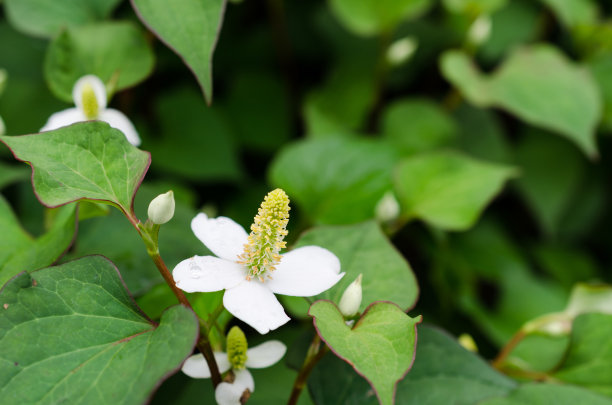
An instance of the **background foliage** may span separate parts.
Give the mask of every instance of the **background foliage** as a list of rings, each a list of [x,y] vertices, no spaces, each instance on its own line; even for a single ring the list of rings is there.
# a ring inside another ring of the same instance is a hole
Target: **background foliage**
[[[177,303],[122,214],[91,200],[45,209],[82,198],[102,200],[145,219],[148,202],[157,194],[174,189],[177,215],[160,232],[161,253],[170,268],[188,256],[208,253],[192,233],[188,223],[198,211],[229,216],[248,228],[263,196],[272,188],[282,187],[292,199],[289,245],[320,244],[337,254],[347,275],[337,286],[318,297],[336,302],[350,282],[363,273],[364,298],[360,311],[381,300],[365,314],[409,312],[389,329],[411,326],[421,314],[413,369],[396,385],[396,404],[612,404],[612,299],[609,290],[612,244],[610,204],[612,109],[612,4],[590,0],[392,0],[266,1],[173,0],[163,7],[153,0],[3,0],[0,21],[0,103],[0,113],[7,130],[3,140],[17,158],[41,168],[30,183],[29,170],[3,146],[0,151],[0,284],[26,269],[1,291],[2,304],[24,306],[20,316],[0,318],[0,397],[19,389],[20,381],[11,381],[16,324],[34,337],[41,330],[27,326],[28,316],[44,322],[45,313],[27,312],[28,303],[49,302],[92,281],[72,269],[84,255],[103,254],[117,266],[125,287],[111,264],[101,258],[85,259],[95,272],[109,272],[109,294],[123,297],[108,326],[132,319],[132,325],[101,345],[137,330],[144,333],[127,359],[109,363],[109,371],[149,361],[144,349],[159,350],[168,361],[138,375],[137,391],[124,398],[125,403],[141,403],[189,352],[196,333],[191,313],[167,306]],[[98,129],[103,135],[93,141],[132,155],[123,167],[83,151],[74,126],[37,141],[10,136],[37,133],[51,113],[69,107],[73,81],[90,72],[106,81],[113,106],[133,119],[152,162],[134,202],[131,198],[148,166],[148,153],[133,150],[103,123]],[[248,403],[281,403],[286,400],[313,333],[311,316],[330,330],[327,341],[341,358],[350,357],[339,332],[337,311],[325,301],[313,305],[288,296],[283,302],[296,321],[270,334],[290,346],[285,360],[272,368],[252,372],[258,388]],[[378,403],[369,379],[384,403],[392,402],[393,386],[403,372],[390,366],[381,375],[367,369],[367,344],[352,336],[360,350],[349,360],[360,373],[330,353],[315,367],[300,404]],[[99,171],[81,171],[80,164],[87,158],[127,185],[120,195],[107,189],[96,195],[53,186],[71,179],[45,177],[49,162],[42,157],[55,154],[87,183],[100,184]],[[177,373],[156,390],[151,403],[193,403],[214,397],[210,385]],[[191,294],[195,311],[203,316],[220,302],[220,294]],[[82,308],[86,322],[106,306],[104,293]],[[43,299],[27,289],[39,270],[56,262],[64,265],[39,271],[41,287],[50,291]],[[520,330],[530,332],[510,352],[489,364]],[[454,337],[466,333],[473,337],[480,353],[466,352]],[[44,403],[43,387],[26,400]],[[399,342],[412,349],[415,337],[407,333]],[[170,352],[162,345],[183,335]],[[263,340],[249,329],[249,343]],[[385,351],[388,360],[399,356]]]

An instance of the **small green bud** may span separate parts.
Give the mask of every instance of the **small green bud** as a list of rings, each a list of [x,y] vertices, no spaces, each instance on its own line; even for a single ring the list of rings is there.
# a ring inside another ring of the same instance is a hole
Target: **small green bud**
[[[227,336],[227,356],[233,370],[239,370],[244,369],[247,359],[247,349],[248,347],[246,337],[240,328],[234,325],[230,330]]]
[[[400,206],[392,191],[389,191],[380,199],[375,208],[375,213],[376,219],[382,222],[390,222],[395,220],[399,217],[400,213]]]
[[[481,15],[474,21],[470,27],[467,35],[468,37],[468,41],[472,44],[478,46],[482,44],[487,41],[490,36],[492,25],[491,18],[487,15]]]
[[[413,37],[406,37],[399,39],[392,43],[387,50],[386,55],[387,62],[392,66],[398,66],[406,62],[413,56],[416,51],[418,47],[418,41]]]
[[[362,278],[362,274],[360,274],[355,281],[354,281],[347,287],[340,300],[339,305],[340,312],[346,317],[351,317],[357,314],[362,300],[362,288],[361,284]]]
[[[149,205],[148,210],[148,215],[151,221],[155,224],[159,225],[164,224],[169,221],[173,217],[175,209],[175,203],[172,189],[166,193],[161,194],[154,198]]]
[[[475,353],[479,352],[476,344],[471,335],[470,335],[466,333],[462,333],[458,338],[458,340],[459,344],[467,350]]]

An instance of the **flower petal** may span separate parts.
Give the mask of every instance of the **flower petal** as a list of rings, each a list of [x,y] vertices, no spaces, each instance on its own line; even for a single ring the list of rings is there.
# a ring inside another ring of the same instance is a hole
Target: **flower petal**
[[[83,101],[82,97],[83,93],[83,89],[86,84],[89,84],[92,88],[95,95],[99,111],[105,110],[107,103],[107,95],[105,86],[101,79],[94,75],[86,75],[77,80],[73,87],[72,96],[76,106],[81,111],[83,111]]]
[[[134,126],[127,116],[121,112],[117,110],[113,109],[104,109],[99,115],[98,119],[109,123],[112,127],[117,129],[121,131],[125,136],[129,143],[135,146],[140,146],[141,140]]]
[[[291,319],[285,313],[283,308],[274,295],[267,286],[256,280],[251,281],[245,281],[235,287],[226,290],[223,298],[223,302],[226,309],[235,316],[257,330],[260,334],[264,334],[279,327]]]
[[[74,123],[88,120],[85,116],[79,109],[75,108],[70,108],[53,114],[51,115],[44,126],[40,130],[41,132],[53,130],[62,127],[70,125]]]
[[[215,399],[219,405],[241,405],[240,399],[247,388],[251,393],[254,392],[254,381],[251,374],[245,368],[244,370],[234,371],[235,379],[233,383],[220,383],[215,390]]]
[[[193,378],[211,378],[210,370],[206,361],[201,353],[198,353],[187,358],[182,367],[182,372]],[[231,366],[226,353],[222,352],[214,352],[214,356],[218,366],[220,374],[230,369]]]
[[[281,260],[276,269],[271,275],[271,279],[266,281],[266,285],[275,293],[293,296],[314,296],[330,288],[334,285],[343,277],[345,273],[340,273],[340,261],[333,253],[326,249],[316,246],[306,246],[294,250],[281,256]]]
[[[244,246],[247,242],[248,235],[242,227],[231,219],[226,217],[208,218],[206,214],[200,213],[191,221],[191,228],[198,239],[212,252],[219,257],[227,260],[236,261],[238,257],[244,250]]]
[[[247,356],[246,367],[251,368],[263,368],[268,367],[278,362],[283,357],[286,352],[286,345],[277,340],[271,340],[247,350]]]
[[[172,274],[177,286],[187,292],[208,292],[217,291],[233,287],[245,280],[246,274],[243,266],[233,262],[211,256],[194,256],[194,257],[181,261],[173,270]]]

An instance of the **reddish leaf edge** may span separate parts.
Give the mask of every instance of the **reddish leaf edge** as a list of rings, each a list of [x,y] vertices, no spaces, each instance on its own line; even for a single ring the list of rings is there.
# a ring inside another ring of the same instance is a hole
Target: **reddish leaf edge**
[[[103,259],[109,263],[115,271],[131,302],[134,307],[148,322],[152,327],[154,331],[160,324],[151,319],[138,305],[133,295],[127,286],[117,266],[108,258],[102,255],[95,254],[93,255],[88,255],[68,261],[59,265],[50,266],[29,272],[25,270],[17,274],[8,280],[0,289],[0,294],[4,291],[5,287],[11,282],[24,274],[28,274],[32,281],[33,286],[37,285],[36,279],[31,275],[39,271],[84,259],[90,257],[95,257]],[[192,343],[190,354],[177,365],[177,367],[169,371],[159,379],[155,386],[152,387],[151,391],[145,401],[144,404],[150,403],[159,387],[171,376],[175,374],[181,369],[184,362],[193,352],[199,338],[199,333],[198,333]],[[199,326],[199,322],[197,316],[194,311],[190,309],[194,322]],[[165,309],[162,313],[160,318],[167,310],[175,306],[172,306]],[[183,305],[179,303],[178,305]]]
[[[313,325],[317,334],[321,339],[337,357],[349,364],[355,371],[358,374],[368,382],[377,396],[378,401],[382,404],[381,399],[377,390],[369,379],[357,369],[353,363],[338,353],[327,341],[320,333],[314,315],[310,314],[310,309],[316,302],[328,302],[332,304],[340,314],[340,311],[337,306],[332,300],[322,299],[312,303],[307,314],[313,318]],[[414,324],[415,332],[415,339],[414,350],[411,362],[409,366],[400,378],[396,380],[393,386],[393,394],[392,401],[395,403],[396,392],[398,383],[403,380],[413,367],[416,356],[416,349],[418,342],[418,332],[417,325],[421,324],[423,319],[422,315],[418,315],[418,321]],[[363,318],[370,310],[373,306],[382,303],[392,304],[403,312],[406,313],[398,305],[390,301],[381,300],[372,302],[364,311],[360,318],[356,323],[353,329],[357,327]]]
[[[27,164],[31,167],[32,171],[30,178],[30,182],[36,198],[44,207],[51,208],[55,208],[69,204],[73,202],[86,201],[101,202],[118,208],[131,222],[131,218],[136,218],[134,210],[134,205],[135,197],[151,165],[151,152],[142,150],[141,151],[147,153],[147,163],[131,197],[129,212],[126,212],[126,208],[109,200],[88,198],[84,197],[68,201],[66,203],[55,205],[46,204],[42,200],[34,186],[34,178],[35,168],[30,161],[24,160],[18,157],[11,147],[3,140],[0,137],[0,142],[6,146],[16,160]],[[46,133],[47,131],[43,132],[20,135],[13,135],[17,137],[34,136]],[[103,122],[105,121],[90,120],[75,123],[65,127],[68,127],[81,124],[85,122]],[[111,126],[106,123],[109,127]]]

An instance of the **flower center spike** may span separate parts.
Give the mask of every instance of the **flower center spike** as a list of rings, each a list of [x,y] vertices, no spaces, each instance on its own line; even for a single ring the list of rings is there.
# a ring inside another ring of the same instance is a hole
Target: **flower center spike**
[[[234,325],[230,330],[227,336],[226,345],[228,359],[233,369],[238,370],[244,369],[247,359],[247,351],[248,347],[246,337],[240,328]]]
[[[281,258],[279,252],[287,245],[283,240],[287,233],[286,227],[289,219],[289,199],[286,193],[281,189],[275,189],[266,196],[260,207],[251,227],[251,232],[248,238],[248,243],[244,245],[244,251],[239,257],[238,263],[243,265],[248,269],[247,280],[250,280],[255,277],[264,283],[266,276],[270,278],[270,272],[274,271]]]
[[[98,117],[99,107],[93,86],[88,83],[84,83],[82,90],[82,98],[83,112],[85,116],[89,119],[94,119]]]

